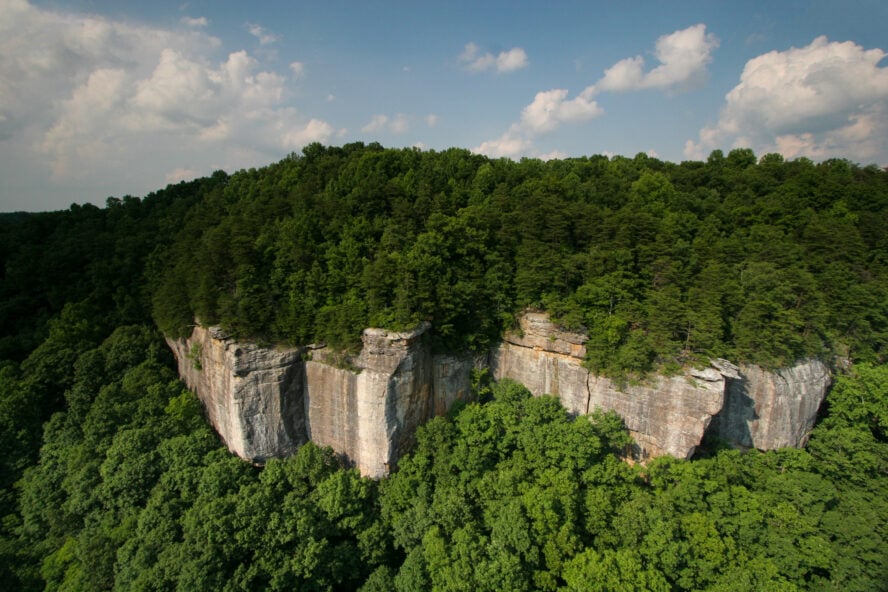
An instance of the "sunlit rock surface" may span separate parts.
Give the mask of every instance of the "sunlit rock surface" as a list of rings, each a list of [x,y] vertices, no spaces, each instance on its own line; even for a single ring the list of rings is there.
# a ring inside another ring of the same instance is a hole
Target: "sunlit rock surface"
[[[703,370],[689,369],[679,376],[652,376],[643,383],[620,387],[608,379],[592,374],[582,366],[586,336],[560,331],[541,313],[528,313],[521,318],[521,332],[507,334],[502,344],[494,350],[491,360],[493,374],[496,379],[511,378],[523,383],[535,396],[547,393],[558,397],[566,408],[573,413],[586,414],[598,409],[616,411],[623,419],[637,445],[632,455],[641,459],[668,454],[681,458],[689,458],[699,444],[714,415],[722,409],[727,379],[738,377],[736,366],[725,361],[713,361],[711,366]]]
[[[739,379],[729,380],[723,409],[714,417],[711,433],[737,446],[767,450],[785,447],[801,447],[806,444],[820,406],[831,383],[831,375],[828,367],[820,360],[808,360],[791,367],[769,372],[756,366],[740,365]]]
[[[363,348],[357,357],[345,358],[324,348],[275,349],[233,341],[217,329],[197,327],[187,340],[168,340],[178,360],[179,372],[188,386],[196,392],[206,408],[210,421],[231,451],[244,458],[257,461],[289,455],[309,439],[321,446],[330,446],[367,476],[378,477],[387,474],[400,455],[411,445],[417,427],[435,415],[444,413],[458,400],[467,400],[471,393],[472,358],[433,356],[422,340],[427,324],[411,332],[393,332],[368,328],[363,335]]]
[[[230,450],[242,458],[260,461],[291,454],[307,440],[305,424],[304,399],[305,367],[302,362],[303,350],[270,348],[230,339],[220,329],[196,327],[188,340],[167,340],[176,355],[180,375],[189,388],[196,392],[205,407],[209,419]]]
[[[639,460],[666,454],[689,459],[707,432],[738,446],[766,449],[804,445],[830,383],[829,369],[817,360],[772,372],[753,366],[737,366],[725,360],[712,360],[705,369],[687,369],[677,376],[653,376],[638,384],[618,385],[583,368],[587,336],[558,329],[544,313],[526,313],[520,320],[520,330],[509,334],[485,357],[433,355],[423,338],[428,324],[407,332],[365,329],[361,353],[350,358],[318,346],[284,349],[234,341],[218,329],[197,327],[188,339],[168,341],[177,358],[181,377],[200,396],[211,422],[231,451],[244,458],[257,461],[290,455],[307,440],[333,448],[367,476],[380,477],[388,473],[413,442],[417,426],[471,397],[472,370],[488,367],[495,379],[511,378],[526,385],[534,395],[554,394],[571,413],[586,414],[598,409],[617,411],[637,443],[631,454]]]

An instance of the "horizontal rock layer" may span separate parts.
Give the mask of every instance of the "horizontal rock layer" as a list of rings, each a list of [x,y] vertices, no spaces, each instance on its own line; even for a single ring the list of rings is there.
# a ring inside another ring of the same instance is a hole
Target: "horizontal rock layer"
[[[341,453],[366,476],[383,477],[412,443],[416,428],[429,418],[446,413],[454,402],[470,398],[472,370],[488,366],[496,380],[510,378],[525,384],[534,395],[553,394],[573,413],[586,414],[596,409],[615,410],[624,420],[637,445],[632,455],[640,459],[668,454],[684,459],[691,456],[707,432],[739,446],[767,449],[804,445],[831,379],[825,364],[811,360],[773,373],[754,366],[736,366],[724,360],[714,360],[704,369],[688,369],[676,376],[654,376],[642,383],[622,387],[583,368],[585,335],[560,330],[542,313],[527,313],[520,320],[521,332],[508,334],[486,359],[434,355],[422,339],[428,324],[410,332],[391,332],[378,329],[364,330],[362,352],[348,361],[325,348],[265,348],[232,340],[218,330],[196,327],[189,339],[168,341],[178,360],[180,375],[204,403],[210,420],[231,451],[252,461],[287,456],[308,439]]]

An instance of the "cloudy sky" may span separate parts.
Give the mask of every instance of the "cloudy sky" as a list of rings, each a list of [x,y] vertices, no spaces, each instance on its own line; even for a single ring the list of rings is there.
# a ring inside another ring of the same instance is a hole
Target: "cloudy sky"
[[[336,145],[356,141],[437,149],[458,146],[497,157],[555,157],[646,152],[666,160],[704,159],[715,148],[752,147],[758,155],[770,152],[821,159],[840,156],[864,164],[888,165],[888,6],[883,0],[729,2],[707,1],[539,1],[307,0],[240,2],[221,0],[68,0],[0,0],[0,211],[63,209],[74,203],[104,203],[108,196],[139,195],[220,169],[230,171],[272,163],[314,141]]]

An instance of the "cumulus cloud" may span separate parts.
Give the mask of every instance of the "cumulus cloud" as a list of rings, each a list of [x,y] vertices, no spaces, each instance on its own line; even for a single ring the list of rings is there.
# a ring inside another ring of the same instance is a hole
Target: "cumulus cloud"
[[[567,153],[560,150],[556,150],[538,155],[538,158],[545,161],[561,159],[564,159],[568,157]]]
[[[218,57],[219,40],[198,29],[162,29],[36,8],[23,0],[5,0],[0,27],[0,152],[0,177],[15,176],[25,163],[45,165],[54,180],[70,191],[75,179],[84,186],[104,187],[97,200],[112,192],[129,193],[154,189],[186,161],[191,169],[207,173],[216,168],[237,168],[259,164],[313,141],[326,141],[336,133],[328,123],[304,115],[291,105],[286,76],[266,68],[245,50]]]
[[[480,47],[472,42],[468,42],[458,59],[468,71],[480,72],[493,69],[499,72],[511,72],[526,67],[528,63],[527,53],[521,48],[515,47],[495,55],[489,52],[482,53]]]
[[[586,90],[586,94],[605,92],[622,92],[652,89],[686,90],[700,84],[705,78],[707,65],[712,61],[712,51],[718,47],[719,41],[713,34],[707,33],[705,24],[699,24],[659,37],[656,43],[654,54],[660,64],[648,72],[644,71],[645,61],[642,55],[623,59],[606,70],[604,76],[592,87]]]
[[[640,56],[630,57],[619,61],[605,71],[600,79],[570,99],[568,89],[552,89],[538,92],[531,103],[524,107],[519,120],[500,138],[482,143],[474,151],[494,156],[540,155],[533,147],[533,140],[536,136],[553,132],[564,124],[579,124],[600,116],[605,112],[595,99],[604,92],[625,92],[655,89],[671,92],[691,89],[705,79],[707,65],[711,62],[713,50],[718,47],[719,41],[714,35],[707,33],[703,23],[659,37],[656,42],[654,54],[660,65],[646,71],[644,58]],[[479,55],[479,48],[469,43],[460,59],[470,65],[478,64],[477,69],[489,68],[493,55]]]
[[[472,151],[494,157],[505,157],[512,158],[529,155],[552,158],[551,154],[561,154],[558,150],[548,155],[541,155],[535,150],[533,140],[537,136],[551,132],[566,123],[576,124],[591,120],[603,113],[601,107],[588,96],[582,94],[568,100],[568,91],[564,88],[538,92],[531,103],[522,110],[520,120],[511,126],[509,130],[497,139],[483,142]]]
[[[325,121],[313,118],[303,125],[300,117],[296,111],[291,109],[287,113],[290,117],[279,118],[275,123],[275,127],[280,134],[280,143],[281,147],[292,151],[314,142],[327,142],[334,132],[333,128]]]
[[[691,158],[701,158],[713,149],[731,146],[747,146],[760,153],[779,152],[789,158],[803,156],[818,159],[840,156],[865,161],[888,158],[888,68],[878,65],[887,55],[882,49],[866,49],[852,42],[831,42],[825,37],[818,37],[808,46],[766,53],[748,61],[737,85],[727,95],[717,123],[702,129],[696,141],[688,140],[684,153]]]
[[[551,132],[563,123],[577,123],[587,121],[600,115],[604,112],[595,101],[582,96],[567,100],[568,91],[564,89],[555,89],[537,93],[533,102],[523,109],[521,115],[521,129],[534,134]]]
[[[370,122],[361,128],[361,131],[365,133],[385,133],[402,134],[409,130],[409,119],[403,114],[398,114],[391,118],[383,114],[377,114],[372,118]]]
[[[303,77],[305,73],[305,67],[303,63],[298,61],[295,61],[290,63],[289,67],[293,75],[294,79],[299,79]]]
[[[532,151],[533,147],[531,140],[521,136],[517,129],[514,128],[504,134],[498,139],[486,141],[471,150],[479,154],[484,154],[496,158],[504,157],[509,158],[515,158],[527,154]]]

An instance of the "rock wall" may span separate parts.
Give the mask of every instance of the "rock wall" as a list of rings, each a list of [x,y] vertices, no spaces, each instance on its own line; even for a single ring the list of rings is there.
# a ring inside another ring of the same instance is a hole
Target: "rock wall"
[[[668,454],[681,458],[689,458],[701,440],[714,415],[722,409],[727,379],[739,379],[737,367],[725,361],[713,361],[711,366],[702,370],[690,369],[680,376],[655,376],[644,383],[621,388],[608,379],[590,374],[582,365],[586,335],[562,332],[550,322],[545,314],[527,313],[520,321],[521,333],[506,334],[502,344],[494,350],[491,365],[495,380],[507,377],[523,383],[535,396],[547,393],[558,397],[570,412],[586,415],[596,409],[615,410],[623,419],[637,445],[634,456],[640,459]]]
[[[329,446],[348,457],[364,475],[379,477],[386,474],[419,425],[431,417],[433,401],[432,357],[420,339],[428,326],[424,326],[412,332],[389,332],[379,329],[366,329],[363,334],[363,349],[358,357],[350,361],[354,369],[337,368],[329,364],[334,354],[323,350],[316,352],[313,360],[307,363],[306,374],[307,425],[309,438],[318,445]]]
[[[303,388],[306,370],[301,362],[304,350],[268,348],[249,343],[240,343],[228,338],[220,329],[196,327],[188,340],[167,340],[177,359],[180,377],[198,395],[205,407],[210,421],[231,451],[243,458],[259,461],[291,454],[306,440]]]
[[[712,420],[711,433],[735,445],[766,450],[787,447],[801,447],[805,445],[824,397],[831,383],[831,375],[828,367],[820,360],[808,360],[792,367],[770,372],[756,366],[740,365],[739,378],[728,381],[725,404]]]
[[[199,396],[215,429],[231,451],[245,459],[257,461],[290,455],[308,439],[343,455],[366,476],[380,477],[388,473],[400,455],[411,445],[417,427],[435,415],[445,413],[456,400],[467,400],[471,393],[472,359],[433,355],[422,341],[427,325],[410,332],[393,332],[377,329],[364,330],[362,351],[357,357],[345,359],[325,348],[274,349],[236,342],[217,329],[197,327],[188,339],[167,341],[177,357],[180,376]]]
[[[202,400],[210,420],[231,451],[246,459],[259,460],[290,455],[307,440],[332,448],[353,463],[365,476],[383,477],[412,443],[417,427],[430,418],[446,413],[454,402],[471,398],[471,370],[488,365],[495,379],[510,378],[525,384],[534,395],[553,394],[574,414],[588,414],[596,409],[613,410],[622,416],[637,445],[633,455],[640,459],[669,454],[683,459],[691,456],[707,432],[737,445],[765,449],[804,445],[831,380],[828,369],[819,361],[810,361],[775,372],[715,359],[704,369],[689,369],[677,376],[654,376],[642,383],[621,387],[605,378],[592,375],[583,366],[585,335],[560,330],[542,313],[527,313],[520,319],[520,331],[511,333],[484,358],[433,355],[422,337],[429,325],[405,333],[366,328],[360,355],[346,360],[326,348],[265,348],[232,340],[217,329],[196,328],[189,339],[168,341],[178,360],[180,375]]]

